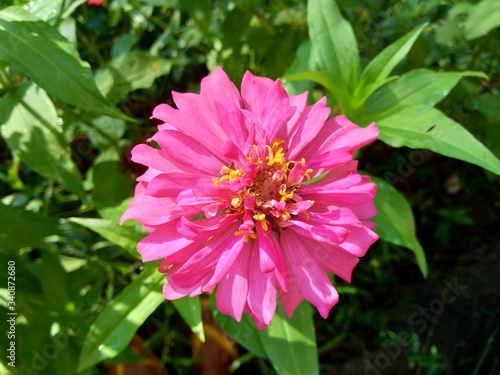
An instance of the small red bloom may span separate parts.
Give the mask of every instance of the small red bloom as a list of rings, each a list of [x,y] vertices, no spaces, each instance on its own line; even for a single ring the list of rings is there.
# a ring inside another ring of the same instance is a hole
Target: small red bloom
[[[102,3],[106,0],[87,0],[87,5],[93,6],[94,5],[98,6],[102,5]]]

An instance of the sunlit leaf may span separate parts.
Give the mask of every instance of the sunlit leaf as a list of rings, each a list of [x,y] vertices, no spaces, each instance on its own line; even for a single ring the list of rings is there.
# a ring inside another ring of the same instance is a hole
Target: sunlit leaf
[[[3,41],[0,45],[0,59],[4,59],[13,63],[50,94],[64,102],[90,112],[105,114],[116,117],[126,117],[104,98],[97,88],[89,64],[81,60],[75,47],[55,29],[45,22],[38,19],[20,7],[10,7],[0,11],[0,37]]]
[[[177,300],[173,300],[172,302],[174,306],[191,329],[194,334],[203,342],[205,341],[205,334],[203,328],[200,300],[199,297],[193,297],[187,296]]]
[[[44,90],[31,83],[27,82],[17,85],[15,89],[0,99],[0,124],[4,124],[1,128],[1,132],[8,145],[20,158],[24,164],[44,177],[57,181],[65,188],[81,197],[85,195],[83,188],[83,183],[79,172],[71,158],[69,147],[65,145],[62,136],[62,131],[57,123],[57,112]]]
[[[356,96],[362,104],[378,87],[380,87],[385,83],[391,72],[403,59],[408,53],[417,38],[423,29],[428,24],[423,24],[413,29],[413,30],[385,48],[368,64],[362,73]]]
[[[415,223],[411,207],[403,196],[388,182],[372,176],[372,179],[378,186],[375,198],[375,203],[377,210],[377,215],[372,220],[377,223],[375,230],[380,237],[386,241],[399,246],[405,247],[413,251],[415,256],[416,261],[424,277],[428,276],[428,267],[424,250],[421,245],[416,236],[416,232]]]
[[[472,40],[483,36],[492,30],[500,26],[500,0],[482,0],[471,8],[467,19],[465,23],[465,34],[466,40]]]
[[[344,87],[348,87],[350,83],[356,83],[359,75],[359,54],[357,44],[352,27],[346,19],[341,14],[334,0],[308,0],[307,9],[309,33],[313,47],[314,52],[320,69]]]
[[[436,109],[425,105],[400,106],[397,111],[393,111],[389,116],[375,117],[371,120],[376,122],[380,132],[380,139],[394,147],[406,146],[412,148],[425,148],[446,156],[472,163],[489,170],[500,175],[500,161],[488,149],[463,127]]]
[[[161,291],[161,285],[165,276],[153,268],[144,271],[117,296],[109,303],[90,328],[83,345],[78,367],[78,371],[84,370],[106,359],[118,355],[128,344],[137,330],[165,299]]]

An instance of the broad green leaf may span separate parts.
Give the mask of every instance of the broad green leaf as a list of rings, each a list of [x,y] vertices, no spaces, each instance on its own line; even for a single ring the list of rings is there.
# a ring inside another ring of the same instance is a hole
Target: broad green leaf
[[[126,250],[128,254],[137,259],[141,259],[136,249],[138,243],[145,235],[137,232],[129,227],[121,226],[116,222],[111,222],[110,220],[94,218],[83,218],[74,217],[67,219],[70,221],[92,230],[102,236],[102,237]]]
[[[113,207],[119,204],[125,199],[133,195],[134,182],[122,173],[122,165],[121,156],[115,148],[109,148],[101,153],[95,161],[92,170],[92,180],[94,185],[94,189],[92,195],[97,208],[100,209],[106,207]]]
[[[260,357],[267,358],[267,354],[260,339],[259,331],[252,319],[248,314],[244,313],[242,319],[239,323],[232,317],[221,313],[216,309],[215,293],[211,296],[210,301],[211,309],[214,317],[223,330],[233,338],[237,342],[251,352]]]
[[[46,242],[46,237],[59,234],[57,221],[19,208],[10,207],[0,203],[0,248],[4,251],[10,249],[18,249],[24,247],[30,247],[43,248],[47,247]]]
[[[111,161],[104,161],[96,164],[93,168],[93,177],[94,185],[93,198],[98,208],[105,207],[114,206],[122,202],[125,198],[130,197],[133,193],[133,181],[125,176],[121,171],[121,165],[119,162]]]
[[[465,34],[466,40],[472,40],[484,36],[490,31],[500,26],[500,0],[483,0],[472,7],[469,11],[469,15],[465,23]]]
[[[278,306],[275,316],[273,317],[272,324],[265,329],[259,332],[261,342],[269,358],[278,374],[299,375],[305,374],[312,375],[319,374],[318,360],[318,356],[312,311],[309,302],[305,301],[298,306],[291,319],[286,316],[281,306]]]
[[[308,71],[306,72],[294,73],[283,76],[283,80],[292,81],[308,80],[320,84],[327,90],[333,94],[343,109],[349,108],[349,98],[344,95],[343,90],[339,83],[333,80],[327,73],[320,71]]]
[[[363,117],[369,121],[369,116],[374,115],[380,118],[386,113],[404,106],[419,104],[423,104],[433,106],[445,98],[460,80],[461,78],[473,76],[484,78],[488,77],[482,73],[478,72],[436,72],[426,69],[415,69],[403,75],[379,89],[370,97],[366,103],[364,110]]]
[[[297,50],[295,58],[293,62],[284,74],[285,77],[292,74],[297,73],[310,71],[316,69],[316,64],[314,58],[312,54],[312,45],[310,41],[306,41],[301,44]],[[284,77],[282,80],[284,87],[290,95],[296,95],[310,90],[313,86],[312,82],[304,81],[297,81],[291,80],[287,81]]]
[[[386,143],[394,147],[406,146],[412,148],[425,148],[444,155],[475,164],[500,175],[500,161],[488,149],[463,127],[436,109],[425,105],[402,106],[398,111],[393,111],[388,117],[373,118],[380,132],[379,138]]]
[[[428,267],[424,251],[416,236],[415,223],[411,207],[403,196],[388,182],[376,177],[372,177],[372,181],[378,184],[377,192],[375,198],[375,203],[377,210],[377,214],[372,220],[377,223],[375,230],[378,235],[386,241],[399,246],[405,247],[413,251],[418,265],[425,279],[428,274]]]
[[[3,41],[0,45],[0,59],[10,61],[50,94],[64,102],[90,112],[125,118],[125,116],[110,104],[102,95],[95,84],[89,64],[81,60],[75,47],[69,42],[55,29],[45,22],[39,20],[28,12],[18,7],[10,7],[0,11],[0,37]]]
[[[79,125],[88,137],[91,142],[92,146],[101,150],[117,145],[124,134],[126,130],[126,124],[124,120],[106,116],[96,116],[90,115],[85,117],[85,122],[80,122]]]
[[[362,74],[356,95],[360,103],[362,103],[378,88],[385,84],[389,75],[392,71],[404,58],[407,55],[413,44],[423,29],[428,24],[424,23],[391,44],[382,51],[367,65]]]
[[[161,284],[164,280],[164,275],[153,268],[144,271],[116,297],[109,303],[90,328],[84,342],[79,361],[78,371],[84,370],[106,359],[116,356],[127,346],[137,330],[165,299],[161,292]]]
[[[125,97],[129,92],[139,89],[145,89],[151,87],[155,79],[161,76],[169,73],[172,63],[166,59],[156,56],[152,56],[143,51],[131,51],[123,54],[114,59],[105,67],[99,70],[96,75],[96,81],[99,88],[109,101],[115,103]]]
[[[205,342],[205,336],[203,328],[202,315],[201,310],[200,297],[193,297],[187,296],[177,300],[173,300],[172,302],[174,306],[191,329],[194,334],[201,340],[199,341]]]
[[[26,9],[33,15],[41,20],[46,21],[52,18],[57,17],[60,15],[61,8],[64,0],[46,0],[42,1],[34,1],[29,4]]]
[[[53,18],[59,18],[64,19],[68,17],[77,7],[86,2],[86,0],[74,0],[70,1],[66,0],[40,0],[36,1],[32,1],[27,5],[26,9],[32,14],[38,18],[45,21],[49,20]]]
[[[25,82],[17,85],[14,90],[8,93],[0,101],[0,116],[1,132],[8,145],[21,159],[24,164],[44,177],[57,181],[69,191],[74,193],[81,197],[85,196],[82,180],[79,172],[71,158],[69,147],[65,146],[62,136],[62,129],[58,126],[56,110],[44,90],[29,82]]]
[[[217,321],[224,331],[240,344],[256,355],[265,358],[269,358],[278,374],[319,374],[318,363],[318,358],[311,306],[308,302],[304,302],[298,306],[291,320],[287,316],[279,305],[271,325],[264,330],[258,330],[249,314],[243,314],[241,322],[236,322],[232,317],[222,314],[216,309],[214,296],[211,301],[212,312]]]
[[[352,27],[347,20],[343,18],[334,0],[309,0],[307,6],[307,16],[309,28],[309,34],[313,47],[313,52],[317,59],[318,64],[321,70],[329,75],[331,79],[337,82],[343,87],[354,87],[359,77],[359,54],[357,44]]]

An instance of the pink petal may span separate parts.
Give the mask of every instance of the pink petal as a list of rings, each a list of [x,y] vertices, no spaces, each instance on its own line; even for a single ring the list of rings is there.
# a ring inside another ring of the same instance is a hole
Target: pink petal
[[[313,250],[314,259],[319,263],[320,267],[340,277],[346,281],[351,282],[352,271],[359,261],[358,257],[337,247],[321,244]]]
[[[317,155],[340,148],[348,147],[352,153],[359,148],[375,140],[378,136],[378,130],[373,122],[367,128],[362,128],[352,123],[344,116],[337,116],[328,120],[317,135],[302,151],[302,156],[308,160],[313,158]]]
[[[182,207],[176,204],[175,200],[171,198],[155,198],[147,196],[137,196],[129,205],[129,207],[121,217],[122,224],[125,220],[134,219],[147,226],[156,226],[161,225],[183,216],[190,216],[201,210],[196,207]]]
[[[308,220],[304,214],[300,214],[295,221],[295,219],[291,219],[286,222],[287,227],[285,228],[311,240],[329,243],[332,245],[337,245],[345,241],[349,233],[348,230],[341,226],[328,225],[311,219]]]
[[[244,308],[246,304],[248,292],[248,271],[249,255],[252,253],[246,249],[240,253],[240,254],[229,271],[221,280],[217,288],[216,301],[218,310],[223,313],[232,316],[239,322],[241,320]]]
[[[266,104],[258,115],[258,119],[263,130],[265,130],[265,140],[266,144],[272,144],[275,140],[278,133],[286,124],[288,122],[295,112],[296,108],[289,106],[289,99],[288,95],[282,86],[281,82],[278,79],[271,87],[267,94],[266,100]]]
[[[315,156],[314,158],[306,159],[306,163],[308,167],[312,169],[318,173],[318,169],[322,171],[326,169],[330,169],[336,167],[345,163],[352,159],[352,153],[351,149],[347,147],[335,149]]]
[[[201,96],[202,96],[214,99],[220,102],[232,102],[236,107],[241,107],[241,97],[238,90],[221,67],[217,67],[212,74],[202,79],[201,84]]]
[[[206,174],[213,177],[219,173],[224,163],[220,160],[209,150],[195,139],[180,132],[171,130],[157,132],[151,139],[157,142],[162,148],[160,154],[177,166],[180,166],[183,171],[194,173]]]
[[[249,285],[247,301],[252,313],[256,316],[258,320],[262,321],[266,324],[269,324],[274,314],[276,307],[276,290],[274,273],[263,273],[260,269],[259,253],[255,247],[251,250],[250,261],[248,266],[249,280]]]
[[[177,198],[178,194],[183,190],[190,189],[194,186],[201,184],[212,184],[212,180],[210,177],[196,174],[176,173],[170,173],[168,174],[161,174],[151,179],[147,186],[146,193],[147,195],[155,197],[168,197]]]
[[[161,104],[156,107],[153,112],[153,117],[161,120],[168,124],[172,125],[181,132],[186,135],[196,135],[197,139],[202,140],[204,145],[213,153],[219,157],[223,156],[220,152],[219,144],[226,141],[228,139],[220,127],[214,125],[213,121],[207,114],[201,100],[200,95],[189,93],[181,93],[171,92],[179,111],[166,104]],[[164,126],[159,126],[159,129],[168,129]]]
[[[298,121],[307,107],[308,91],[301,94],[289,97],[289,105],[296,108],[295,112],[284,127],[277,133],[276,138],[284,140],[290,140],[293,134],[295,133],[298,126],[301,122]],[[290,155],[289,153],[290,149],[286,152]]]
[[[185,236],[189,238],[199,239],[212,237],[215,232],[225,231],[229,226],[235,222],[236,218],[232,217],[226,217],[223,215],[219,215],[219,216],[191,221],[184,217],[180,218],[180,219],[177,223],[177,230],[180,234]]]
[[[220,255],[212,278],[210,280],[205,286],[205,288],[210,288],[215,286],[230,270],[233,266],[241,251],[250,251],[248,244],[244,242],[244,236],[235,236],[234,234],[232,239],[229,243],[225,245],[224,249]]]
[[[151,147],[145,144],[139,144],[134,147],[132,151],[132,160],[136,163],[151,167],[155,169],[164,173],[181,173],[184,171],[177,166],[173,164],[170,160],[166,159],[160,150]]]
[[[289,284],[287,292],[279,291],[279,298],[282,306],[285,312],[289,318],[292,318],[294,312],[297,306],[303,301],[304,297],[300,292],[298,288],[296,279],[291,275],[289,275]]]
[[[177,224],[175,221],[158,227],[151,233],[139,242],[137,248],[142,257],[144,262],[161,259],[166,257],[183,249],[193,243],[194,239],[189,239],[178,233],[176,229]]]
[[[298,288],[305,298],[317,308],[323,318],[327,318],[330,310],[338,301],[338,294],[331,284],[329,278],[314,258],[309,252],[307,248],[315,244],[310,244],[305,240],[291,231],[283,231],[281,239],[292,275],[296,279]]]
[[[286,291],[288,282],[286,276],[288,272],[286,261],[278,242],[272,232],[263,230],[262,225],[257,225],[257,237],[258,243],[260,264],[259,264],[261,272],[265,273],[274,271],[277,282],[282,290]]]
[[[293,132],[290,136],[288,143],[288,157],[293,160],[301,157],[300,153],[303,148],[317,136],[331,112],[330,108],[326,107],[326,97],[324,97],[311,106],[307,106],[298,119]]]
[[[266,100],[267,94],[274,82],[270,79],[261,77],[256,77],[248,71],[244,74],[242,82],[241,89],[243,104],[245,109],[256,114],[260,114],[263,108],[267,105]]]
[[[189,295],[192,297],[199,295],[203,293],[201,286],[210,276],[205,276],[205,278],[198,282],[188,286],[178,286],[175,282],[171,280],[167,273],[167,280],[163,287],[163,293],[168,300],[173,300],[181,298]]]
[[[358,225],[348,227],[349,231],[349,234],[345,241],[338,246],[342,249],[358,257],[364,256],[371,245],[379,239],[378,235],[366,226],[362,224]]]

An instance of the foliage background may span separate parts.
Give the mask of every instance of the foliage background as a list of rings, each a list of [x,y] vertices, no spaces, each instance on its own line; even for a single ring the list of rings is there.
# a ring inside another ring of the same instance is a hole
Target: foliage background
[[[468,1],[310,1],[109,0],[101,6],[88,6],[84,0],[3,1],[0,7],[0,197],[0,277],[0,309],[4,318],[8,313],[7,261],[16,261],[16,368],[9,367],[6,356],[0,357],[1,374],[115,374],[208,373],[208,368],[239,373],[406,374],[500,374],[499,293],[500,147],[499,47],[500,2],[496,0]],[[130,149],[153,134],[156,124],[148,120],[153,107],[162,102],[171,103],[171,91],[197,91],[201,79],[219,64],[237,84],[247,68],[256,74],[282,79],[290,93],[309,90],[314,100],[326,94],[334,113],[344,113],[362,126],[374,120],[381,129],[381,140],[365,148],[359,156],[362,169],[379,179],[377,229],[382,238],[361,261],[350,285],[334,279],[342,299],[326,321],[315,316],[305,304],[290,322],[278,315],[269,331],[257,332],[248,320],[239,325],[216,312],[207,298],[165,302],[158,286],[163,282],[152,266],[142,265],[134,248],[143,230],[130,221],[121,227],[116,224],[133,192],[134,180],[142,168],[130,162]],[[6,319],[2,318],[1,353],[9,348]]]

